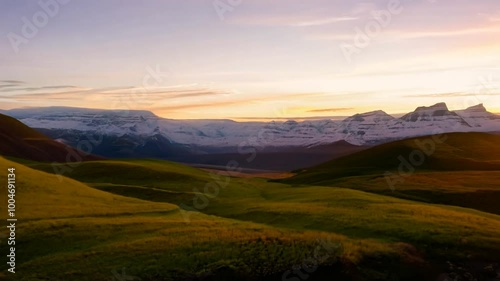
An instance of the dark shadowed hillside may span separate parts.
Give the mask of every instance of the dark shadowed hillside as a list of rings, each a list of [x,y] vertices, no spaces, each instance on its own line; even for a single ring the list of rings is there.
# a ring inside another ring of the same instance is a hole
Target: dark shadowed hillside
[[[483,133],[452,133],[433,136],[414,138],[388,143],[346,156],[302,171],[298,175],[286,181],[294,183],[308,182],[308,184],[328,182],[330,180],[343,177],[375,174],[391,171],[407,173],[418,171],[464,171],[468,170],[479,171],[489,171],[500,170],[500,149],[497,145],[500,141],[500,136]]]
[[[456,133],[444,135],[416,138],[385,144],[304,170],[295,176],[283,181],[294,184],[315,184],[361,190],[401,198],[431,203],[452,205],[471,208],[496,214],[500,214],[500,207],[497,203],[500,199],[500,191],[498,183],[500,176],[500,150],[497,144],[500,140],[500,136],[481,133]]]
[[[19,158],[43,162],[74,162],[100,159],[99,157],[87,154],[53,140],[38,132],[30,128],[19,121],[13,118],[0,114],[0,155]]]

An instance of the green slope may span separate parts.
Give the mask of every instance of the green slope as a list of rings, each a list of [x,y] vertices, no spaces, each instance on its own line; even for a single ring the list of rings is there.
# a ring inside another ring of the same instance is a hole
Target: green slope
[[[349,188],[373,192],[385,195],[431,203],[446,204],[472,208],[500,215],[500,207],[497,203],[500,199],[500,147],[498,147],[500,136],[482,133],[454,133],[445,135],[414,138],[382,145],[305,170],[293,177],[283,180],[283,182],[296,185],[305,184],[313,184]]]
[[[314,254],[320,240],[327,244],[328,258],[319,263],[330,274],[344,275],[343,269],[346,264],[358,261],[365,256],[385,256],[395,258],[406,251],[398,245],[362,239],[350,239],[342,235],[312,231],[279,229],[260,224],[240,221],[205,215],[197,212],[189,213],[189,222],[175,204],[157,203],[119,196],[97,190],[69,178],[59,178],[4,159],[0,158],[0,182],[7,182],[7,168],[15,168],[16,176],[17,259],[15,280],[112,280],[123,273],[125,267],[127,276],[133,276],[140,280],[183,280],[209,277],[215,280],[249,280],[274,275],[281,278],[281,274]],[[0,279],[10,278],[5,262],[0,267]],[[7,212],[6,204],[1,204],[0,209],[3,220]],[[7,243],[0,243],[0,252],[8,253]],[[2,197],[7,198],[6,190],[2,189]],[[349,250],[343,253],[343,247]]]
[[[97,190],[79,182],[65,177],[62,181],[53,175],[34,170],[7,160],[0,157],[0,169],[2,182],[6,182],[7,168],[16,167],[17,183],[18,187],[16,197],[20,205],[18,212],[18,216],[26,220],[67,218],[79,216],[103,216],[133,212],[172,211],[177,210],[176,206],[169,204],[148,204],[146,205],[144,201],[133,198],[115,195]],[[5,215],[5,203],[0,206],[0,212]]]
[[[483,133],[453,133],[447,134],[402,140],[381,145],[304,170],[297,175],[284,181],[290,183],[326,183],[332,179],[342,177],[384,173],[388,171],[396,171],[401,170],[404,174],[413,171],[433,170],[432,171],[500,170],[500,149],[497,145],[500,141],[500,136]]]
[[[249,280],[249,275],[260,280],[266,277],[282,280],[282,273],[301,262],[313,253],[318,244],[318,238],[343,244],[342,254],[335,252],[332,260],[325,262],[317,274],[317,280],[345,279],[376,280],[435,280],[436,274],[445,269],[447,261],[488,263],[496,261],[500,253],[500,217],[469,209],[421,203],[349,189],[305,185],[298,187],[256,179],[231,178],[168,162],[153,160],[101,161],[81,163],[66,175],[85,182],[90,186],[117,194],[148,200],[129,199],[97,191],[94,195],[78,196],[67,204],[56,198],[70,198],[78,189],[91,190],[87,185],[65,178],[60,183],[57,176],[29,169],[5,160],[2,169],[14,165],[19,166],[19,175],[26,175],[22,186],[36,186],[40,189],[54,186],[29,203],[35,205],[50,201],[53,208],[24,222],[19,234],[24,238],[25,256],[31,257],[20,262],[19,271],[30,273],[19,280],[109,280],[113,278],[112,271],[127,268],[127,273],[143,280],[184,280],[189,277],[195,280],[206,274],[214,280]],[[53,171],[51,164],[29,163],[39,170]],[[84,210],[93,205],[88,201],[104,203],[99,212]],[[175,206],[158,202],[179,204],[193,212],[175,211]],[[58,204],[73,211],[69,217],[58,210]],[[219,187],[217,194],[207,194],[205,188],[208,183],[210,188]],[[106,212],[106,205],[111,209],[123,207],[115,213]],[[195,202],[207,202],[200,208],[196,207]],[[128,204],[122,200],[135,200]],[[21,204],[20,208],[32,209]]]
[[[402,242],[412,244],[430,256],[439,257],[459,257],[469,250],[475,254],[480,255],[487,253],[500,253],[500,241],[497,237],[500,232],[500,217],[468,209],[426,204],[348,189],[339,189],[306,185],[300,188],[294,188],[284,184],[267,182],[264,180],[220,177],[216,180],[206,172],[188,167],[163,161],[133,160],[124,162],[114,161],[88,162],[83,170],[77,170],[69,176],[82,180],[89,179],[91,186],[114,193],[159,202],[167,202],[181,205],[207,214],[295,230],[311,230],[338,233],[361,239],[372,238],[390,242]],[[119,171],[118,167],[129,164],[133,167],[145,167],[150,164],[152,168],[149,180],[136,181],[134,176],[129,172],[119,173],[113,178],[100,174],[97,168],[106,165],[108,170]],[[192,177],[192,185],[184,179],[176,184],[179,175]],[[208,183],[212,188],[206,194],[204,188]],[[212,194],[214,185],[219,187],[216,195]],[[465,243],[461,242],[464,237],[470,239]],[[161,176],[175,174],[169,181],[167,176]],[[206,203],[197,208],[196,204]],[[133,180],[133,184],[123,184]],[[43,164],[36,167],[42,168]]]

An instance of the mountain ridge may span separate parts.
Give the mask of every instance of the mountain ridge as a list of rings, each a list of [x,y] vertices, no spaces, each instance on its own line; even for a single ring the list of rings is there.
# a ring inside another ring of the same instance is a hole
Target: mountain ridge
[[[149,157],[153,155],[184,155],[188,153],[195,155],[204,155],[216,153],[237,153],[243,151],[253,151],[257,153],[270,148],[276,150],[294,147],[302,149],[345,141],[352,145],[366,147],[408,138],[442,133],[465,132],[500,132],[500,116],[488,112],[481,103],[463,110],[450,111],[445,103],[438,103],[431,106],[418,107],[412,112],[397,118],[381,110],[357,114],[341,120],[333,120],[329,119],[300,121],[238,122],[231,120],[179,120],[160,118],[150,111],[136,110],[123,111],[59,107],[45,108],[28,108],[2,111],[6,114],[18,119],[25,124],[47,135],[53,139],[57,139],[69,145],[74,146],[88,135],[101,136],[107,141],[93,148],[99,153],[110,150],[120,152],[105,157]],[[124,144],[130,153],[121,154],[122,148]]]

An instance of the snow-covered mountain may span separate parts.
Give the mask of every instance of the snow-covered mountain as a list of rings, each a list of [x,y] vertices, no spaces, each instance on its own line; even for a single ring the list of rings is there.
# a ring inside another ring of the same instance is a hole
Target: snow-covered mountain
[[[486,131],[490,130],[494,131],[498,131],[498,124],[500,117],[499,115],[494,114],[487,111],[483,104],[478,104],[480,105],[473,106],[463,110],[456,111],[456,113],[462,117],[468,124],[474,127],[479,128]]]
[[[289,147],[294,146],[309,147],[333,143],[344,140],[355,145],[371,145],[411,137],[450,132],[500,132],[500,116],[488,112],[482,104],[458,111],[450,111],[443,102],[429,107],[420,107],[400,118],[396,118],[382,111],[375,111],[351,116],[342,121],[320,120],[297,122],[293,120],[265,122],[237,122],[229,120],[174,120],[161,118],[148,111],[119,111],[73,108],[59,107],[16,109],[3,112],[18,119],[30,127],[38,129],[59,140],[73,144],[84,135],[103,136],[114,139],[119,138],[144,146],[148,142],[154,142],[160,139],[178,147],[202,147],[214,149],[224,147],[240,147],[251,146],[259,148],[268,147]]]

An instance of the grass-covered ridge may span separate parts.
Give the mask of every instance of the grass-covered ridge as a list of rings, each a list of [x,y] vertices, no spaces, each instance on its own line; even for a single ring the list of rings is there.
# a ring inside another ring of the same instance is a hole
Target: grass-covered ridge
[[[500,198],[500,148],[497,144],[500,140],[500,136],[483,133],[455,133],[415,138],[385,144],[301,171],[293,177],[281,181],[293,185],[309,185],[313,184],[325,186],[349,188],[423,202],[452,205],[471,208],[496,214],[500,214],[500,206],[497,202]]]
[[[448,133],[450,134],[437,135],[407,139],[384,144],[359,152],[313,167],[300,171],[298,175],[287,180],[285,182],[297,184],[301,183],[310,184],[326,184],[333,179],[342,177],[377,174],[382,174],[387,171],[397,171],[404,162],[404,171],[409,170],[406,161],[417,171],[466,171],[470,170],[483,171],[500,170],[500,149],[497,145],[500,141],[500,135],[495,135],[484,133]]]

